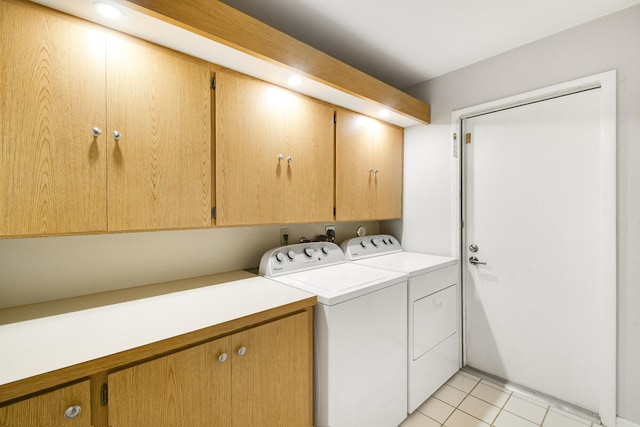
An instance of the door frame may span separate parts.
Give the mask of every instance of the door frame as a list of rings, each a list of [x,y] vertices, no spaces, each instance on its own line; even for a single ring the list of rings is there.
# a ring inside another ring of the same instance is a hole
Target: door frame
[[[599,414],[604,425],[612,427],[616,426],[617,348],[617,337],[616,206],[616,70],[601,73],[509,97],[453,111],[451,117],[452,152],[451,165],[451,199],[452,225],[451,245],[454,254],[460,256],[459,275],[461,286],[462,315],[461,354],[462,366],[466,365],[465,330],[465,287],[463,281],[465,246],[463,227],[464,221],[464,202],[465,198],[463,182],[463,121],[471,117],[525,105],[599,87],[600,99],[599,193],[600,205],[600,223],[599,232],[600,244],[599,255],[602,262],[599,279],[600,313],[601,323],[599,349]]]

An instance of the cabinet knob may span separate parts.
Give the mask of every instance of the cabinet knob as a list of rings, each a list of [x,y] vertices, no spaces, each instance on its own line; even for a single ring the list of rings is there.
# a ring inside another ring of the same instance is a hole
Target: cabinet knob
[[[64,413],[64,417],[67,419],[73,419],[79,415],[81,411],[81,406],[77,405],[72,405],[66,409]]]
[[[370,168],[369,171],[369,173],[373,173],[374,172],[374,168]]]
[[[242,346],[237,350],[237,354],[240,356],[244,356],[246,354],[247,350],[245,346]]]
[[[277,159],[280,161],[284,159],[284,158],[283,154],[278,154]]]
[[[221,363],[225,363],[228,358],[228,356],[226,352],[224,352],[219,355],[218,360]]]
[[[122,135],[119,131],[115,130],[112,133],[112,135],[113,139],[117,141],[121,139]]]
[[[97,137],[101,135],[102,133],[101,129],[97,127],[93,127],[91,130],[91,132],[92,136]]]
[[[379,169],[374,169],[374,173],[376,174],[379,173]]]
[[[292,156],[288,156],[287,158],[287,162],[290,163],[294,162],[293,161],[293,157]]]

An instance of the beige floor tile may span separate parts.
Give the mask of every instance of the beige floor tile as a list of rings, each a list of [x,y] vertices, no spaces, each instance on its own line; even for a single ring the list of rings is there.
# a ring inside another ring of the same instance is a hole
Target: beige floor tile
[[[490,424],[494,421],[500,410],[499,408],[488,403],[473,396],[469,395],[463,401],[458,408],[459,409],[489,424]]]
[[[480,381],[482,379],[468,372],[461,370],[457,372],[466,377],[476,381]]]
[[[517,392],[513,392],[513,395],[516,396],[521,399],[525,400],[529,402],[545,408],[545,409],[549,408],[549,405],[544,399],[536,397],[535,395],[532,395],[524,393]]]
[[[550,407],[550,411],[564,416],[570,418],[583,424],[591,425],[591,421],[589,421],[571,413],[562,410],[558,408]]]
[[[544,408],[514,395],[512,395],[504,406],[504,410],[531,421],[537,424],[541,424],[547,411],[546,408]]]
[[[504,410],[503,410],[498,416],[493,425],[496,427],[538,427],[539,425]]]
[[[417,411],[416,411],[407,418],[407,419],[400,424],[400,427],[440,427],[441,424],[431,419],[425,415]]]
[[[558,413],[551,410],[549,410],[544,420],[543,427],[583,427],[591,424],[586,421],[579,421],[575,419]]]
[[[497,389],[482,383],[480,383],[472,390],[471,395],[472,395],[491,404],[500,408],[506,403],[510,395],[509,393],[501,391]]]
[[[478,384],[479,380],[475,380],[461,374],[457,372],[452,378],[447,381],[447,384],[464,392],[468,393]]]
[[[449,418],[445,423],[444,426],[449,427],[487,427],[490,425],[483,422],[457,409]]]
[[[431,397],[416,410],[440,423],[442,423],[452,414],[455,409],[455,407],[448,404],[440,400],[435,397]]]
[[[456,407],[460,404],[467,394],[455,388],[445,384],[432,395],[445,402],[455,407]]]

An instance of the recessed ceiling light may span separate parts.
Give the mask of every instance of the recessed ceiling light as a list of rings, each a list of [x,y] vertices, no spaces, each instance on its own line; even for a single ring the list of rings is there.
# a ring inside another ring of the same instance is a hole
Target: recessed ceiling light
[[[379,113],[379,117],[382,118],[388,117],[390,113],[389,110],[385,109],[381,109]]]
[[[97,2],[93,4],[96,9],[100,15],[106,18],[114,20],[121,18],[123,14],[120,9],[111,4],[103,2]]]
[[[302,81],[302,79],[298,76],[294,75],[294,76],[289,77],[288,82],[289,85],[293,87],[295,87],[301,85]]]

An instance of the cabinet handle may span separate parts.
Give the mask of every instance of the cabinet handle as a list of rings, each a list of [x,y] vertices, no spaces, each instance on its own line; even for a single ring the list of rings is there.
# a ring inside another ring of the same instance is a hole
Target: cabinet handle
[[[292,156],[288,156],[287,158],[287,162],[290,163],[294,162],[293,161],[293,157]]]
[[[66,409],[64,413],[64,417],[67,419],[72,419],[76,417],[80,414],[81,410],[81,406],[77,405],[72,405]]]
[[[284,159],[284,158],[283,154],[278,154],[277,158],[279,162],[280,161]]]
[[[244,356],[246,354],[247,350],[245,346],[242,346],[238,349],[237,354],[240,356]]]
[[[97,137],[101,135],[102,133],[101,129],[97,127],[93,127],[91,130],[91,132],[92,136]]]
[[[373,173],[374,172],[374,168],[370,168],[369,171],[369,173]]]
[[[375,169],[374,172],[375,174],[379,173],[379,169]]]
[[[119,141],[121,139],[122,135],[119,131],[115,130],[112,132],[112,136],[114,140]]]
[[[218,360],[221,363],[225,363],[228,358],[228,356],[226,352],[224,352],[219,355]]]

